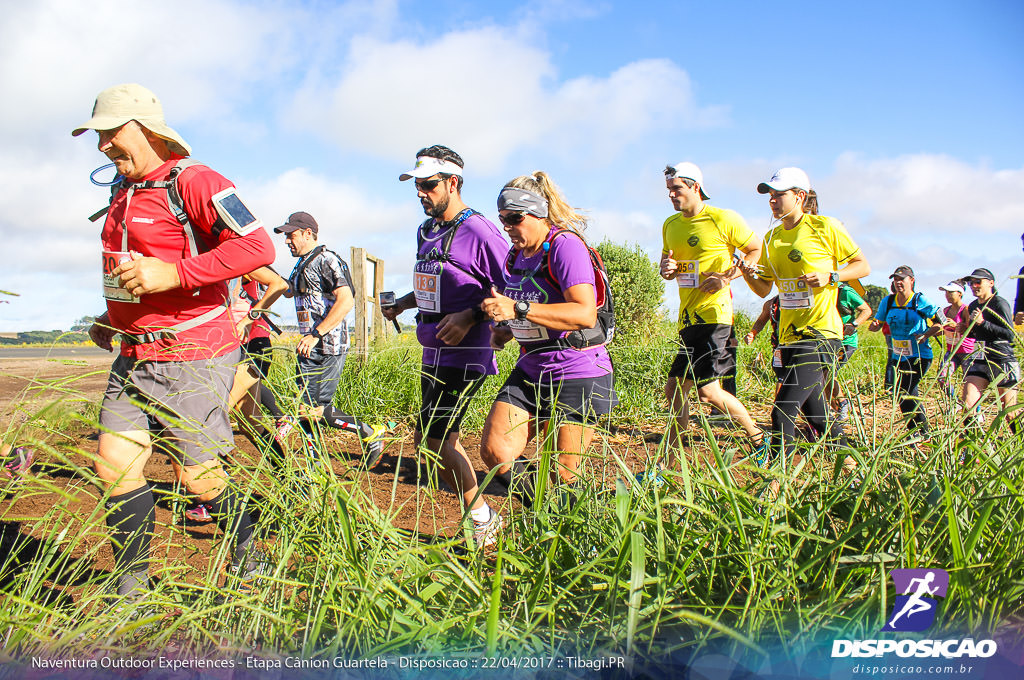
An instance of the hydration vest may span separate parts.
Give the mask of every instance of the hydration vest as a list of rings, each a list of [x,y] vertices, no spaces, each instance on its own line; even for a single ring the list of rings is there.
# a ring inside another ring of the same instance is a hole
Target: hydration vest
[[[112,185],[109,205],[88,218],[94,222],[107,213],[118,191],[123,190],[127,192],[125,203],[125,218],[127,216],[131,198],[136,191],[159,189],[166,192],[168,208],[182,227],[189,250],[189,257],[194,257],[199,254],[201,245],[203,253],[211,249],[208,243],[197,231],[186,213],[182,199],[177,187],[177,180],[183,170],[189,167],[203,164],[189,158],[183,158],[176,161],[165,180],[150,180],[131,184],[125,190],[123,180]],[[172,337],[178,333],[193,329],[220,317],[230,306],[230,299],[226,299],[224,306],[215,307],[199,316],[167,328],[141,334],[119,333],[123,341],[129,344],[145,344]],[[127,230],[122,226],[122,251],[128,251]],[[193,293],[198,294],[198,289]]]
[[[417,262],[437,262],[449,264],[480,282],[485,292],[489,293],[492,282],[468,271],[457,263],[450,255],[453,240],[459,227],[470,217],[481,213],[467,207],[450,222],[450,226],[441,240],[440,248],[434,248],[423,257],[418,254],[427,240],[426,231],[439,223],[433,218],[429,218],[420,225],[417,231]]]
[[[579,233],[571,229],[559,228],[550,234],[542,246],[543,254],[541,262],[537,270],[514,268],[514,264],[518,251],[513,247],[506,258],[505,268],[508,273],[523,277],[541,273],[554,288],[562,290],[561,285],[552,272],[550,266],[550,250],[555,238],[564,233],[572,234],[581,239],[589,254],[594,273],[597,314],[597,322],[593,328],[571,331],[564,337],[543,342],[529,343],[530,350],[554,348],[559,349],[582,349],[609,344],[614,338],[615,326],[614,302],[605,266],[599,253],[591,247]]]

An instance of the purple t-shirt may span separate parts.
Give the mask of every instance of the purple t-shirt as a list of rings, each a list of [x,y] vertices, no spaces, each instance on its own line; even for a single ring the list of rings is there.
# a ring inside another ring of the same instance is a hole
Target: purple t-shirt
[[[578,284],[595,284],[595,276],[589,253],[581,238],[567,233],[556,237],[550,246],[549,257],[550,270],[559,285],[552,285],[547,276],[538,270],[543,263],[543,250],[532,257],[524,257],[521,251],[517,252],[512,268],[517,273],[505,272],[506,284],[504,294],[515,300],[554,304],[566,302],[562,291]],[[517,365],[533,381],[541,378],[566,379],[598,377],[612,372],[611,362],[605,346],[600,346],[579,350],[570,348],[562,350],[552,349],[531,351],[530,344],[534,342],[565,337],[570,332],[553,330],[528,321],[511,321],[510,325],[522,349]]]
[[[443,315],[478,307],[482,300],[491,296],[490,285],[500,285],[503,280],[503,267],[509,244],[494,224],[481,215],[473,214],[456,227],[449,254],[450,260],[445,262],[426,259],[430,253],[440,255],[443,249],[444,237],[453,227],[435,223],[423,230],[423,239],[414,269],[414,289],[420,313],[431,315]],[[494,352],[490,347],[490,322],[476,323],[459,345],[449,346],[436,338],[437,323],[420,323],[417,327],[417,337],[423,348],[423,364],[432,366],[465,367],[491,375],[497,372]]]

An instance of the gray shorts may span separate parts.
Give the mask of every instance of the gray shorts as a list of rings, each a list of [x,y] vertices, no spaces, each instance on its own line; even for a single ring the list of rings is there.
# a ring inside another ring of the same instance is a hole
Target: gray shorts
[[[100,426],[110,432],[149,431],[155,435],[154,446],[166,451],[186,466],[201,464],[227,454],[234,448],[233,435],[228,416],[227,404],[237,365],[242,358],[238,349],[217,358],[178,362],[139,361],[120,355],[112,365],[100,412]]]
[[[309,357],[297,356],[297,379],[303,394],[305,402],[311,406],[326,406],[332,404],[338,386],[345,362],[346,356],[344,352],[338,355],[323,354],[318,349],[314,349]]]

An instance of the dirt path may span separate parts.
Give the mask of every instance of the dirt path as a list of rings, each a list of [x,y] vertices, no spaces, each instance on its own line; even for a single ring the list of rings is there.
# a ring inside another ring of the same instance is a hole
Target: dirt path
[[[31,352],[8,350],[0,351],[0,428],[4,427],[17,411],[25,412],[52,402],[70,398],[94,400],[99,398],[106,383],[107,373],[114,358],[112,354],[94,351],[84,351],[77,348],[50,351],[50,357],[37,351]]]
[[[70,558],[88,558],[93,568],[105,573],[114,566],[108,534],[96,512],[99,494],[84,471],[91,468],[90,456],[95,450],[95,434],[86,430],[64,432],[60,448],[67,459],[57,467],[42,454],[34,472],[45,484],[30,485],[31,493],[0,494],[0,551],[8,551],[15,540],[28,546],[26,556],[47,546],[45,533],[53,522],[39,522],[58,504],[64,507],[68,535],[84,534],[84,538],[71,551]],[[379,466],[369,472],[359,466],[361,453],[354,436],[332,432],[324,447],[332,452],[332,470],[337,477],[356,480],[377,506],[389,516],[396,527],[417,533],[424,538],[457,536],[461,531],[462,510],[456,496],[443,485],[430,484],[430,467],[418,458],[409,429],[402,425],[395,431]],[[40,404],[70,398],[95,404],[100,398],[111,359],[109,355],[81,357],[0,360],[0,425]],[[197,579],[206,571],[207,556],[219,538],[214,525],[186,522],[181,515],[174,516],[168,502],[159,502],[156,515],[158,527],[153,556],[158,561],[188,562]],[[600,436],[594,441],[596,454],[587,464],[598,483],[612,486],[623,471],[608,452],[614,452],[632,472],[643,470],[657,448],[661,426],[654,424]],[[155,453],[146,468],[146,476],[161,488],[169,489],[174,482],[165,454]],[[260,454],[247,439],[236,432],[238,474],[243,476],[259,461]],[[510,503],[505,486],[494,482],[483,491],[488,502],[500,512]],[[481,481],[487,472],[479,457],[479,436],[470,434],[464,441]],[[707,443],[702,432],[693,431],[687,455],[691,458],[707,456]],[[763,427],[769,427],[769,405],[756,405],[752,414]],[[723,430],[715,433],[719,442],[728,441]],[[887,412],[887,404],[878,404],[880,411]]]

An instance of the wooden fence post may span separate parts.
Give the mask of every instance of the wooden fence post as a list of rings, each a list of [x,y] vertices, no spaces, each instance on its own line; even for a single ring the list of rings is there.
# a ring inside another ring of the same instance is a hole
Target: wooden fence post
[[[368,253],[362,248],[351,247],[351,258],[353,282],[356,289],[355,296],[355,331],[353,341],[353,348],[355,353],[365,356],[368,350],[369,336],[368,326],[372,325],[374,341],[384,340],[386,333],[386,327],[379,303],[379,295],[383,287],[384,269],[384,260]],[[367,264],[373,267],[372,276],[368,282]],[[372,311],[367,313],[367,303]]]
[[[366,356],[367,346],[366,292],[365,249],[361,248],[351,247],[351,256],[353,283],[355,287],[354,303],[355,311],[355,328],[353,342],[355,353],[361,357]]]

